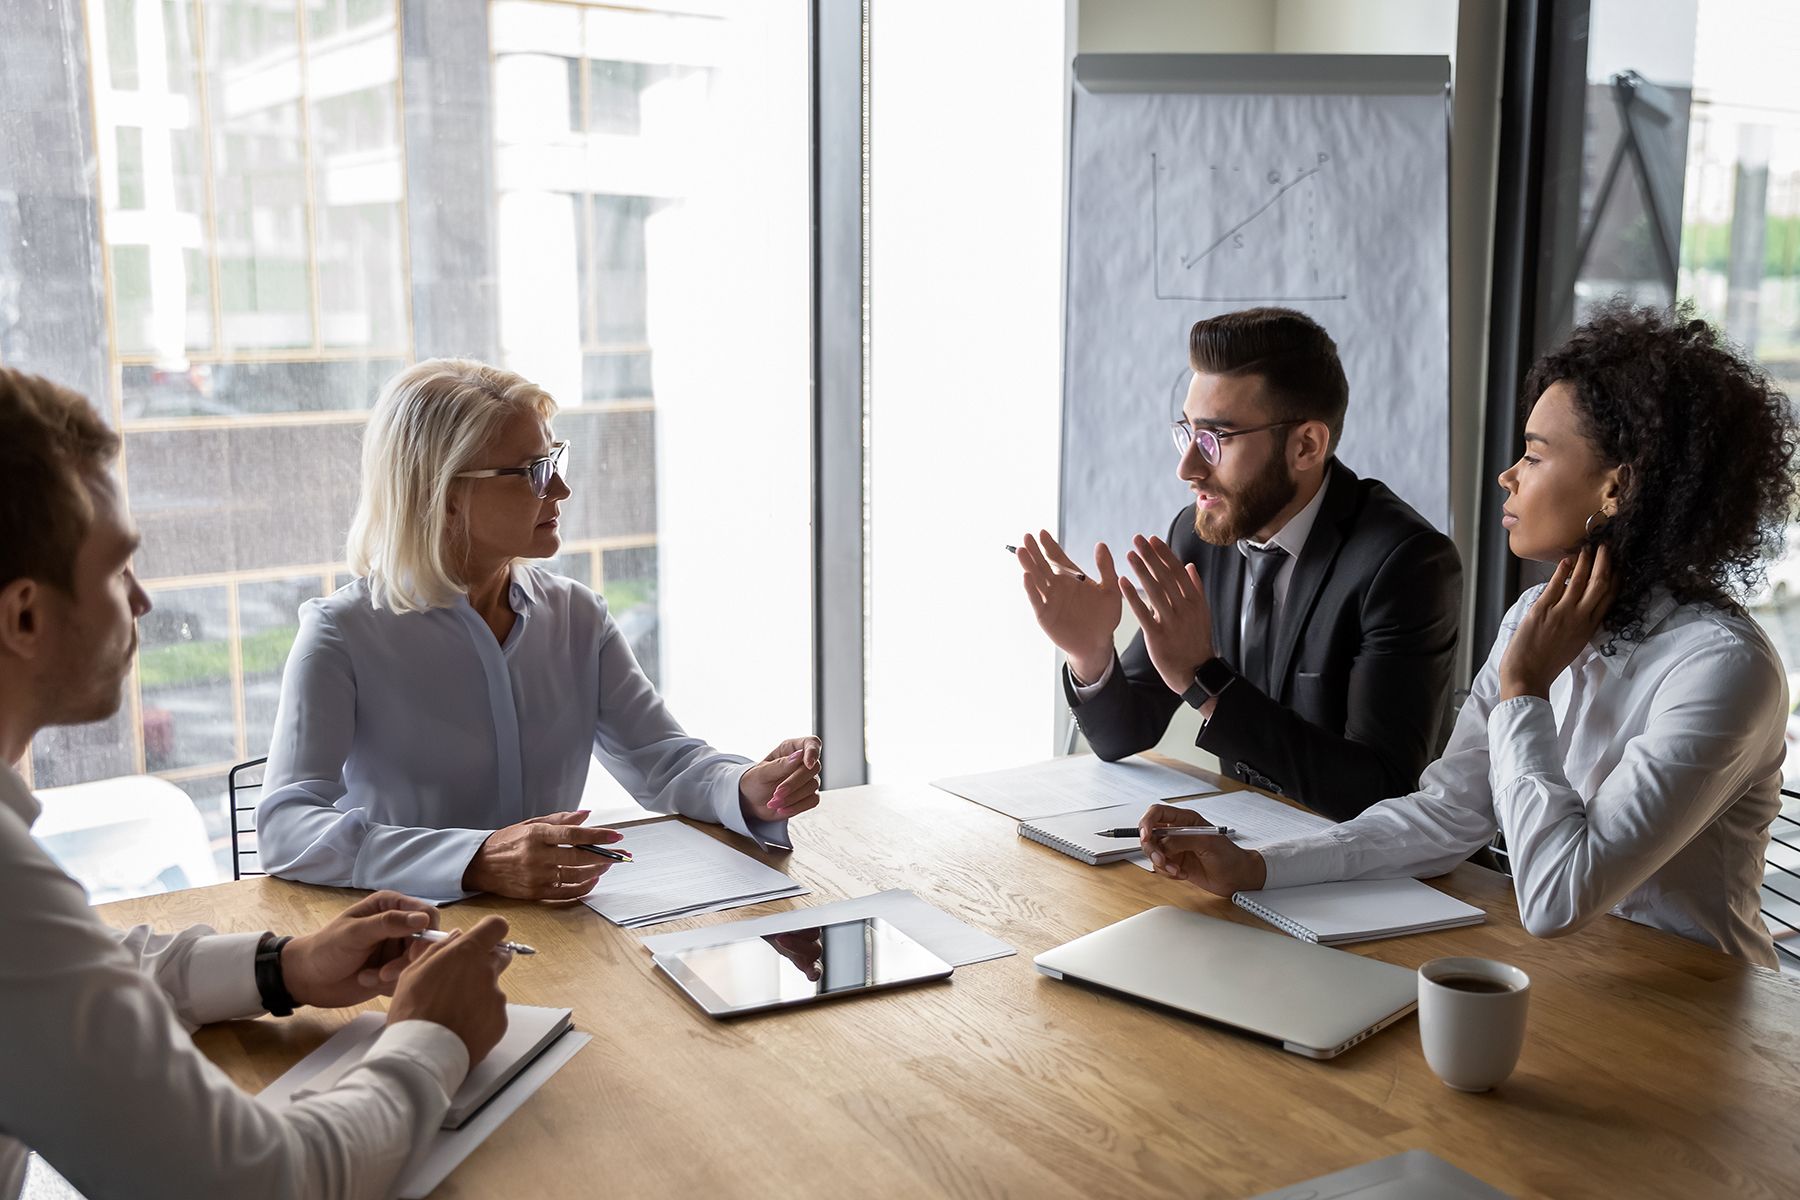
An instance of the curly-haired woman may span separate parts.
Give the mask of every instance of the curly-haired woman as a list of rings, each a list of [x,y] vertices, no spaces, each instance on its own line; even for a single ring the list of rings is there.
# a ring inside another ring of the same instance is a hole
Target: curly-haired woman
[[[1525,387],[1530,404],[1521,459],[1501,475],[1510,548],[1520,557],[1557,565],[1548,584],[1525,593],[1509,611],[1442,758],[1425,772],[1419,788],[1318,835],[1248,850],[1217,836],[1160,844],[1147,833],[1152,826],[1204,822],[1198,814],[1159,806],[1145,816],[1146,846],[1157,869],[1215,893],[1345,879],[1435,875],[1447,871],[1501,830],[1507,836],[1521,921],[1538,937],[1568,934],[1608,911],[1773,967],[1776,958],[1757,903],[1769,826],[1778,809],[1788,698],[1779,655],[1734,598],[1755,582],[1795,508],[1796,423],[1786,396],[1701,320],[1620,306],[1608,309],[1535,365]]]

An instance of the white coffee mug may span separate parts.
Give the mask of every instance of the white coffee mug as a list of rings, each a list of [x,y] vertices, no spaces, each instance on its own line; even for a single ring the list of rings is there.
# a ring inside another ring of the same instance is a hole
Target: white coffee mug
[[[1419,1026],[1422,1046],[1428,1065],[1445,1084],[1460,1091],[1483,1092],[1506,1080],[1516,1065],[1524,1039],[1530,984],[1529,976],[1518,968],[1493,960],[1469,957],[1445,957],[1426,962],[1418,971]]]

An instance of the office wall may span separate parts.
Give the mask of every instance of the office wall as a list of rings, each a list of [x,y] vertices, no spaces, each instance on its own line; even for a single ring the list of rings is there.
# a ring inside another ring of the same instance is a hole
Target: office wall
[[[1274,51],[1280,3],[1267,0],[1069,0],[1078,6],[1078,53],[1198,52],[1215,53],[1253,53]]]

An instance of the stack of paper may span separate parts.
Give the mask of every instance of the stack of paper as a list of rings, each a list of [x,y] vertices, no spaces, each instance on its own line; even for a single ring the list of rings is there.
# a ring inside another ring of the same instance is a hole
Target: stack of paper
[[[1091,755],[1074,755],[1016,768],[933,781],[932,785],[1022,821],[1071,812],[1131,804],[1142,808],[1156,802],[1215,793],[1220,789],[1198,778],[1157,763],[1135,757],[1109,763]]]
[[[621,927],[634,928],[768,900],[807,894],[809,890],[786,875],[676,820],[629,828],[618,848],[631,852],[633,861],[612,865],[583,903]]]
[[[1015,948],[960,921],[904,889],[893,889],[870,895],[691,930],[655,935],[644,940],[644,947],[654,955],[667,955],[688,949],[870,917],[880,917],[955,967],[1013,955]]]

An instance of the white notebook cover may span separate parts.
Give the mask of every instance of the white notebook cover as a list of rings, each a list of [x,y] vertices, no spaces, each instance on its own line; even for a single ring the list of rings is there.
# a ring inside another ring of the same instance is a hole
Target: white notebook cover
[[[1234,903],[1297,938],[1326,945],[1334,945],[1457,927],[1485,922],[1485,912],[1412,878],[1331,882],[1278,889],[1235,893]]]

